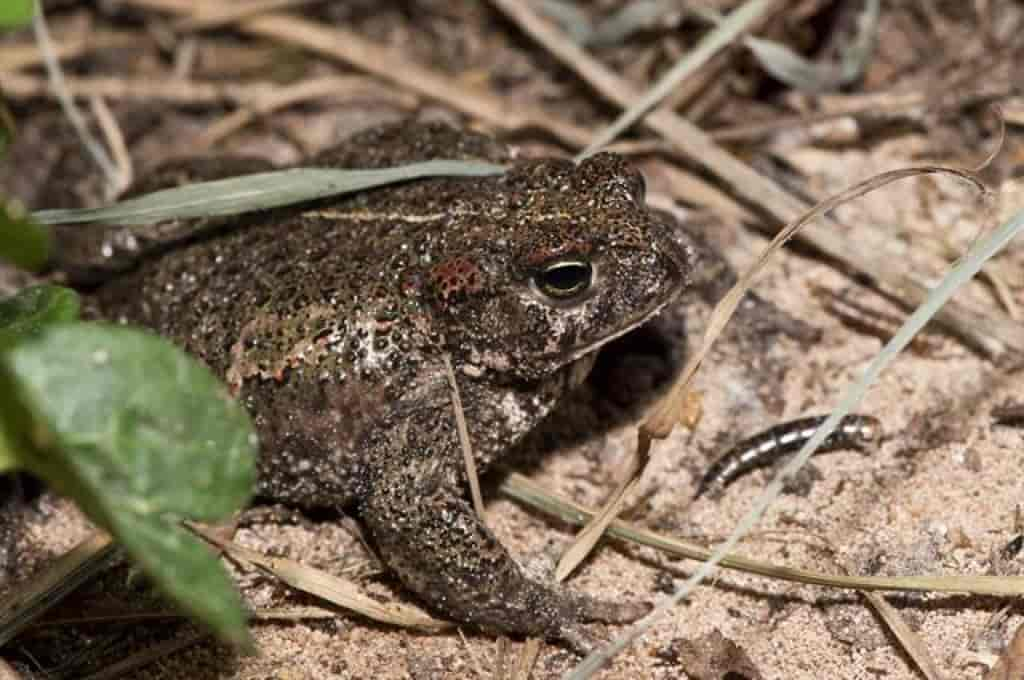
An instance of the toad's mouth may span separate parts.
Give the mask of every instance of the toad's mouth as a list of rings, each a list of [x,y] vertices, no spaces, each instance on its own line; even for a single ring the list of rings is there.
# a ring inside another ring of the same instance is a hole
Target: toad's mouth
[[[657,317],[670,301],[655,306],[651,309],[639,314],[634,321],[618,331],[574,351],[568,364],[567,385],[569,389],[574,389],[579,386],[589,378],[593,369],[607,346],[631,337]]]
[[[588,377],[596,362],[599,351],[592,351],[571,363],[569,370],[567,379],[569,388],[574,389],[583,383]]]
[[[567,363],[572,366],[573,371],[577,371],[576,364],[590,356],[590,367],[603,346],[617,339],[634,331],[647,323],[659,314],[674,298],[672,298],[639,313],[632,321],[613,333],[603,336],[596,340],[576,348],[571,351],[567,358]],[[588,374],[590,369],[586,368]],[[582,377],[586,378],[586,374]]]

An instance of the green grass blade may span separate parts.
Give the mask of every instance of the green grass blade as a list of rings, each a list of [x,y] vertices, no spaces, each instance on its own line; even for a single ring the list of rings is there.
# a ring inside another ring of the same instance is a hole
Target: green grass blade
[[[394,183],[436,176],[462,176],[475,177],[501,174],[505,168],[494,164],[470,161],[431,160],[397,167],[381,169],[346,170],[319,168],[298,168],[198,183],[159,191],[103,208],[72,210],[42,210],[32,216],[43,224],[63,224],[104,222],[130,225],[155,223],[162,220],[220,216],[278,207],[306,201],[340,195]]]

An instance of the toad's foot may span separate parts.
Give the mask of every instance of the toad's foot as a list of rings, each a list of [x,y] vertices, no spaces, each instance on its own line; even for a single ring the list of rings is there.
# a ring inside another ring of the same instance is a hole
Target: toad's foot
[[[365,502],[362,514],[371,535],[386,563],[405,585],[431,606],[453,619],[497,629],[503,632],[563,640],[577,652],[586,652],[594,645],[579,623],[587,621],[626,623],[643,616],[651,608],[645,603],[604,601],[573,592],[567,588],[530,579],[480,520],[466,501],[445,485],[413,491],[408,478],[403,476],[398,484],[382,478]]]

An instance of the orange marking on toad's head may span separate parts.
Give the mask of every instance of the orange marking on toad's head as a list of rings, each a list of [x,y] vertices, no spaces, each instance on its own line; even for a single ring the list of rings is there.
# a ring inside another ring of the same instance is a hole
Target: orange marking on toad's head
[[[452,258],[440,263],[431,269],[430,276],[433,288],[441,300],[446,302],[453,298],[478,292],[483,289],[483,274],[474,260],[461,256]]]

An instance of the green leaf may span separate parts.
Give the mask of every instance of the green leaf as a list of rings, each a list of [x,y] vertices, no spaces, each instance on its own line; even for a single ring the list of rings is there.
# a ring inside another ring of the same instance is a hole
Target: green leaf
[[[155,223],[163,220],[221,216],[288,205],[300,202],[345,194],[393,183],[438,176],[483,176],[500,174],[506,170],[502,166],[474,161],[431,160],[391,168],[346,170],[319,168],[301,168],[253,174],[165,189],[103,208],[68,210],[46,210],[35,213],[33,218],[44,224],[61,224],[105,222],[129,225]]]
[[[20,452],[29,468],[77,501],[91,517],[109,529],[160,588],[186,610],[200,618],[231,642],[247,639],[240,601],[217,562],[179,528],[178,519],[216,520],[233,512],[248,502],[255,480],[255,436],[245,411],[206,368],[167,341],[140,329],[97,323],[71,323],[44,327],[36,337],[20,342],[5,355],[19,386],[15,391],[36,414],[30,453]],[[215,568],[217,575],[203,572]]]
[[[26,454],[32,450],[31,434],[34,419],[29,408],[24,402],[19,391],[19,385],[10,368],[4,360],[4,356],[0,353],[0,473],[27,467]]]
[[[78,454],[68,462],[80,473],[118,494],[118,501],[150,514],[170,514],[202,520],[216,520],[234,511],[248,501],[255,478],[254,454],[255,439],[248,416],[210,371],[163,338],[139,329],[100,323],[75,323],[48,327],[34,340],[19,344],[10,353],[11,365],[40,411],[64,445],[74,448]]]
[[[34,4],[33,0],[3,0],[0,3],[0,28],[9,28],[18,27],[29,23],[33,15],[33,8]]]
[[[33,271],[41,269],[48,262],[52,239],[50,230],[26,217],[18,207],[0,199],[0,258],[6,259],[18,266]]]
[[[115,514],[112,518],[111,529],[150,578],[161,587],[162,591],[194,617],[204,622],[220,634],[223,638],[241,648],[251,647],[251,640],[247,631],[244,605],[231,579],[211,549],[204,543],[178,526],[171,526],[151,518],[129,512]]]
[[[13,296],[0,301],[0,351],[10,348],[20,340],[39,333],[42,328],[53,323],[72,321],[78,318],[80,310],[80,298],[72,289],[51,285],[40,285],[23,289]]]

